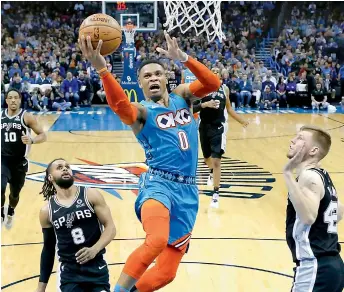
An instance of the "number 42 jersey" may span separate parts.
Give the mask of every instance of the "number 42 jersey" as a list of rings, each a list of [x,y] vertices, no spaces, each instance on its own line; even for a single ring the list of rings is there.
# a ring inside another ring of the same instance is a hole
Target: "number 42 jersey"
[[[293,261],[297,262],[301,260],[310,260],[322,256],[330,256],[339,254],[340,250],[340,246],[338,242],[337,223],[338,197],[330,176],[324,169],[317,168],[313,168],[306,171],[315,171],[320,175],[323,181],[325,192],[324,196],[320,202],[317,218],[312,225],[304,225],[297,216],[296,212],[289,198],[288,198],[286,226],[287,243],[292,253]]]

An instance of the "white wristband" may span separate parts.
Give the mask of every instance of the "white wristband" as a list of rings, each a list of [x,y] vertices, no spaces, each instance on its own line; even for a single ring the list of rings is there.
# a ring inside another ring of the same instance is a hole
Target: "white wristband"
[[[179,61],[182,63],[184,63],[188,61],[189,56],[184,52],[185,57],[185,61],[181,60]]]

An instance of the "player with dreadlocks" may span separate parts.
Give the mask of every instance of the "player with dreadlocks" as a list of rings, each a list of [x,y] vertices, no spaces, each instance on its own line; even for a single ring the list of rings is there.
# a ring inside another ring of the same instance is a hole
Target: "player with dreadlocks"
[[[106,247],[115,236],[116,231],[110,210],[103,197],[98,190],[75,186],[73,174],[70,166],[64,159],[60,158],[52,161],[47,167],[44,184],[41,193],[48,202],[41,210],[39,216],[43,233],[44,243],[41,255],[39,284],[36,292],[44,292],[46,288],[53,267],[55,254],[55,248],[57,244],[57,253],[60,264],[58,271],[60,280],[58,284],[60,291],[65,292],[92,291],[96,292],[105,291],[110,291],[108,267],[103,257]]]

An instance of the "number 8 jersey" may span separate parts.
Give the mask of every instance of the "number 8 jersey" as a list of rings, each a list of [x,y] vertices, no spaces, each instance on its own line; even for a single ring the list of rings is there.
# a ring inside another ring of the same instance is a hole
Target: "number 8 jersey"
[[[339,254],[340,250],[340,246],[338,242],[337,223],[338,198],[336,191],[329,175],[324,169],[317,168],[313,168],[308,170],[317,172],[321,177],[324,185],[325,193],[320,203],[316,220],[312,225],[306,225],[301,222],[297,216],[294,208],[289,198],[288,199],[286,226],[286,235],[287,243],[292,253],[293,261],[297,262],[301,260],[313,259],[322,256],[330,256]]]
[[[49,217],[54,229],[56,236],[57,255],[60,262],[63,263],[76,263],[76,258],[75,254],[84,247],[92,247],[99,239],[103,230],[103,227],[99,221],[95,212],[87,197],[87,188],[81,187],[77,187],[77,190],[74,202],[68,207],[60,204],[58,201],[56,196],[51,197],[48,204],[49,208]],[[105,249],[102,249],[92,261],[98,259],[105,253]]]
[[[31,129],[27,127],[24,121],[24,115],[26,111],[22,109],[20,109],[19,113],[14,116],[9,116],[7,109],[1,111],[1,155],[6,157],[19,159],[23,158],[27,156],[31,145],[26,145],[22,142],[21,138],[24,134],[29,136]]]

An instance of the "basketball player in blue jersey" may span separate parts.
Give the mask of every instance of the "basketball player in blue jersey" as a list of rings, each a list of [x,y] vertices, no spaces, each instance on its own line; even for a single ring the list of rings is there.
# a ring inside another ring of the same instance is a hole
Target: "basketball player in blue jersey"
[[[207,183],[208,185],[212,185],[214,189],[210,206],[214,208],[219,208],[219,193],[221,174],[221,160],[222,156],[225,152],[228,126],[228,115],[229,115],[244,127],[247,127],[249,123],[234,111],[231,106],[229,95],[229,90],[227,86],[223,84],[218,91],[212,93],[193,106],[193,112],[195,113],[200,112],[200,125],[199,129],[201,146],[205,163],[206,163],[210,170],[210,172]],[[220,69],[216,67],[212,68],[212,72],[220,78]]]
[[[186,83],[186,84],[194,82],[197,78],[196,77],[191,71],[191,70],[187,68],[182,71],[182,83]]]
[[[331,136],[323,130],[315,126],[303,126],[296,137],[292,139],[287,156],[289,160],[285,167],[283,172],[288,190],[288,203],[286,217],[286,233],[287,243],[291,251],[293,260],[296,265],[292,292],[342,292],[344,287],[344,265],[339,253],[341,249],[338,240],[337,224],[343,218],[344,206],[339,201],[337,192],[327,171],[318,166],[319,162],[328,154],[331,144]],[[293,175],[293,169],[296,169],[296,180]]]
[[[202,64],[193,59],[179,49],[176,39],[172,38],[165,32],[168,49],[157,48],[157,51],[167,57],[184,63],[198,79],[189,84],[181,84],[169,95],[166,86],[167,82],[166,73],[161,63],[156,60],[145,60],[138,69],[138,79],[146,100],[140,104],[130,103],[122,88],[107,70],[105,60],[99,53],[102,41],[100,41],[96,50],[92,48],[91,39],[83,36],[79,43],[83,53],[97,70],[101,76],[108,103],[114,112],[116,112],[123,122],[130,125],[139,142],[144,149],[149,170],[141,176],[139,183],[139,192],[135,207],[136,214],[142,223],[146,234],[145,242],[130,255],[115,287],[116,292],[124,292],[135,291],[146,292],[158,290],[172,281],[175,277],[180,262],[187,249],[198,211],[198,190],[196,184],[196,173],[198,157],[198,147],[197,122],[193,119],[190,107],[194,98],[201,98],[218,89],[220,85],[220,79]],[[148,268],[156,258],[156,263],[152,268]]]
[[[47,167],[44,185],[41,193],[48,202],[41,210],[39,217],[42,228],[44,241],[41,255],[39,284],[36,292],[44,292],[46,288],[53,267],[56,247],[59,263],[58,272],[58,291],[67,292],[106,292],[110,291],[109,272],[103,256],[106,247],[115,236],[116,231],[110,210],[101,194],[95,189],[90,189],[75,186],[72,170],[65,160],[60,158],[52,161]]]

